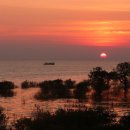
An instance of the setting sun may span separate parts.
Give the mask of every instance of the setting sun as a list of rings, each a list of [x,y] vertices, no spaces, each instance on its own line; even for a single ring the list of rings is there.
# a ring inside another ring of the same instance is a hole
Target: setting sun
[[[104,58],[103,59],[107,58],[107,54],[103,52],[103,53],[100,54],[100,58]]]

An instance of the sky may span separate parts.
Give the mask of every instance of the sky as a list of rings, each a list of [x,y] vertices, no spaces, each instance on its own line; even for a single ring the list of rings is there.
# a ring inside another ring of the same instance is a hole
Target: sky
[[[98,59],[101,52],[106,52],[109,59],[115,59],[130,60],[129,56],[130,54],[129,50],[130,48],[130,0],[36,0],[5,0],[0,2],[0,59],[50,59]]]

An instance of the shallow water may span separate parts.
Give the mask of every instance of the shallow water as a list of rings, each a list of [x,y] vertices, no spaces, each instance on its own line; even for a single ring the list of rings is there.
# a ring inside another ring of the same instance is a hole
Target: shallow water
[[[47,66],[43,65],[45,61],[40,60],[38,61],[0,61],[0,80],[8,80],[13,81],[17,84],[16,85],[20,86],[20,83],[25,80],[40,81],[60,78],[64,80],[64,79],[68,79],[70,78],[77,81],[77,82],[83,80],[87,78],[87,75],[93,67],[100,66],[109,71],[110,71],[117,65],[118,61],[107,61],[103,60],[97,61],[55,61],[56,65],[52,66]],[[66,99],[43,101],[39,101],[35,99],[34,100],[34,96],[39,90],[39,88],[31,88],[23,90],[19,87],[14,90],[17,94],[13,97],[8,98],[0,97],[0,103],[8,117],[9,117],[9,122],[13,122],[16,119],[26,116],[26,117],[30,116],[32,112],[32,111],[37,108],[34,106],[39,106],[43,108],[45,111],[48,110],[52,112],[59,108],[63,108],[66,109],[71,108],[75,109],[76,108],[80,108],[85,106],[89,107],[98,106],[109,107],[107,108],[112,109],[117,112],[119,116],[121,116],[125,113],[130,111],[130,104],[129,102],[125,102],[121,100],[115,101],[116,100],[107,101],[103,101],[99,103],[91,101],[85,101],[79,102],[78,100],[74,99]]]
[[[54,112],[55,111],[59,108],[68,109],[76,109],[80,108],[81,109],[87,107],[91,107],[100,106],[105,108],[109,108],[110,110],[114,110],[118,115],[119,116],[123,116],[125,113],[130,112],[130,103],[125,101],[115,101],[111,100],[109,101],[95,102],[91,100],[84,100],[80,101],[76,99],[64,99],[50,100],[40,101],[35,99],[34,96],[39,90],[39,88],[33,88],[25,89],[17,88],[14,90],[16,93],[16,95],[14,97],[6,98],[1,97],[0,99],[0,103],[3,108],[4,108],[4,112],[6,113],[9,118],[9,123],[10,123],[22,117],[30,117],[32,112],[39,106],[45,110],[46,111]]]

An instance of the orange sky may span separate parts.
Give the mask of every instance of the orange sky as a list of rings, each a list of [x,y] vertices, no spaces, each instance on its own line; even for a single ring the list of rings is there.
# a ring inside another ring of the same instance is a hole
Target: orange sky
[[[28,39],[30,41],[38,41],[39,39],[43,42],[49,43],[79,44],[87,45],[91,46],[128,46],[130,42],[130,0],[36,0],[5,0],[0,2],[0,41],[4,41],[11,40],[11,41],[16,40]],[[38,44],[38,42],[35,43]]]

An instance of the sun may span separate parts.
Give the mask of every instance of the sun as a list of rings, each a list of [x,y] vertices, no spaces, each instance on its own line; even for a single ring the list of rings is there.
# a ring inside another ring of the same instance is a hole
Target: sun
[[[105,52],[101,52],[103,53],[100,53],[100,58],[105,59],[108,57],[106,53]]]

